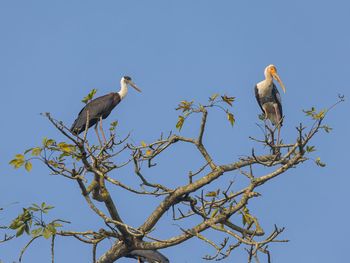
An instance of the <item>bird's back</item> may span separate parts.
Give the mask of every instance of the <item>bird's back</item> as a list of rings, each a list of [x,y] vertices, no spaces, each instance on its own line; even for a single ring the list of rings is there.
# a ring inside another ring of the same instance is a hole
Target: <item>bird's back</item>
[[[87,121],[87,116],[89,120],[89,128],[97,123],[100,117],[104,119],[107,118],[116,105],[121,101],[120,97],[118,93],[109,93],[109,94],[99,97],[93,100],[86,105],[79,113],[77,118],[74,122],[71,128],[71,131],[78,134],[85,130],[86,125]]]

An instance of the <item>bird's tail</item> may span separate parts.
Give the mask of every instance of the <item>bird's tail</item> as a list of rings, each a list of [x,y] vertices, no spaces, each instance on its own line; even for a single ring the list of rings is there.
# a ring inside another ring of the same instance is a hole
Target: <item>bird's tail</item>
[[[70,130],[73,134],[78,135],[81,131],[80,132],[81,128],[80,130],[78,126],[77,128],[77,123],[78,119],[76,119],[72,125],[70,129]]]

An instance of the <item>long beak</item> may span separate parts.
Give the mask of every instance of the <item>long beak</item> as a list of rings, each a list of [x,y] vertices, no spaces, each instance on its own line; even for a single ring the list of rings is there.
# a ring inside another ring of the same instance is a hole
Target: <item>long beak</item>
[[[286,90],[284,85],[277,73],[274,73],[273,76],[279,83],[281,87],[284,92],[285,94],[286,92]]]
[[[130,86],[132,86],[136,91],[141,92],[141,91],[136,85],[136,84],[131,81],[129,82]]]

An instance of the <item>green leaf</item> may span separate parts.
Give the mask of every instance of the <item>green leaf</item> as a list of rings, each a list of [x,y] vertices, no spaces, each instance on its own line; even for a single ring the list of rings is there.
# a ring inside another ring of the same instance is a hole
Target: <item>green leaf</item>
[[[56,227],[63,227],[63,225],[59,223],[55,222],[53,223],[54,227],[58,228]]]
[[[41,227],[36,229],[35,229],[31,231],[32,238],[33,237],[40,236],[43,230],[43,228]]]
[[[46,214],[47,213],[49,213],[47,212],[55,207],[53,206],[46,206],[42,208],[42,212]]]
[[[40,211],[40,208],[35,207],[31,206],[27,208],[31,211],[35,211],[34,212]]]
[[[214,100],[215,102],[216,98],[220,95],[216,93],[212,95],[209,99],[209,101],[213,102]]]
[[[45,137],[42,139],[42,145],[46,146],[46,143],[48,139],[49,138]]]
[[[42,235],[45,239],[49,239],[47,238],[51,237],[52,233],[49,228],[46,227],[42,233]]]
[[[56,168],[60,165],[56,162],[52,160],[49,160],[47,163],[52,166]]]
[[[11,229],[16,229],[20,227],[23,223],[23,222],[18,219],[20,218],[16,218],[16,219],[12,221],[10,226],[8,227]]]
[[[52,234],[56,234],[56,229],[52,223],[48,224],[46,227],[51,233]]]
[[[24,224],[22,224],[18,229],[17,227],[16,237],[18,237],[22,235],[24,233],[26,225]]]
[[[25,167],[26,171],[30,172],[32,169],[32,163],[28,161],[25,163]]]
[[[217,191],[209,191],[208,194],[207,192],[205,196],[208,197],[217,197],[215,196],[219,195],[220,189],[215,190]]]
[[[189,102],[185,100],[184,100],[182,101],[181,101],[177,108],[176,109],[176,110],[180,110],[180,109],[184,112],[188,112],[192,109],[193,101]]]
[[[312,116],[315,112],[315,108],[313,107],[309,110],[303,110],[303,111],[306,115],[307,116]]]
[[[234,127],[235,120],[234,115],[232,113],[228,112],[227,113],[227,118],[229,121],[232,127],[233,125]]]
[[[315,147],[316,146],[306,146],[306,152],[311,153],[309,152],[314,152],[316,150]]]
[[[97,89],[92,89],[87,96],[85,96],[82,100],[82,102],[86,104],[91,100],[92,100],[97,91]]]
[[[23,211],[24,211],[22,215],[22,218],[24,222],[26,222],[30,220],[31,220],[32,216],[28,209],[24,208],[23,207]]]
[[[25,160],[17,160],[17,162],[15,166],[16,169],[21,167],[22,165],[23,167],[24,161]]]
[[[318,157],[315,161],[316,164],[321,167],[325,167],[327,165],[321,161],[320,157]]]
[[[10,165],[15,167],[16,163],[17,165],[18,160],[16,159],[14,159],[9,162]]]
[[[55,140],[51,139],[49,139],[46,137],[44,137],[42,141],[42,145],[45,147],[49,147],[53,145],[54,143],[55,145]]]
[[[30,233],[30,229],[28,224],[25,224],[25,229],[24,227],[25,232],[29,235]]]
[[[247,225],[245,224],[249,225],[253,223],[254,222],[254,218],[249,214],[244,214],[243,217],[243,225]]]
[[[228,105],[232,106],[233,101],[234,103],[235,97],[230,97],[226,95],[222,96],[221,95],[222,100],[228,104]]]
[[[22,166],[25,162],[24,155],[20,154],[18,154],[14,157],[16,158],[12,160],[8,163],[12,166],[16,169],[17,169]]]
[[[242,214],[242,221],[243,225],[249,224],[247,225],[250,225],[253,221],[254,223],[254,217],[250,214],[249,210],[245,205],[240,213]]]
[[[25,156],[21,154],[17,154],[16,156],[15,154],[15,159],[20,160],[25,160]]]
[[[319,128],[325,129],[324,130],[325,132],[330,133],[333,129],[327,125],[324,125]]]
[[[327,111],[326,109],[321,110],[320,112],[316,113],[316,109],[313,107],[309,110],[303,110],[304,114],[305,112],[307,116],[311,116],[312,118],[316,120],[320,120],[324,118]]]
[[[325,116],[326,110],[322,110],[318,113],[313,115],[313,118],[317,120],[323,119]]]
[[[180,132],[184,123],[185,119],[183,116],[179,116],[178,119],[178,123],[177,121],[176,127]]]
[[[58,146],[60,150],[66,153],[70,153],[74,151],[75,150],[75,146],[73,145],[68,144],[64,142],[60,142],[57,146]]]
[[[117,125],[118,125],[118,121],[113,121],[110,125],[110,126],[109,130],[112,131],[114,131]]]
[[[34,156],[39,156],[41,153],[42,149],[40,147],[36,147],[32,149],[31,154]]]
[[[19,215],[12,221],[10,226],[8,227],[11,229],[17,230],[17,232],[18,236],[23,234],[23,231],[29,232],[29,225],[31,225],[32,217],[32,215],[28,209],[24,208],[23,209],[23,213]]]

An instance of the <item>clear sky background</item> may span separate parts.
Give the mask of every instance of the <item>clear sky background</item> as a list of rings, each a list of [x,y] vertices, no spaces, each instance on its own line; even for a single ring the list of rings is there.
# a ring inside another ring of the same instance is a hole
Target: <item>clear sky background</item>
[[[255,100],[253,89],[255,83],[263,79],[263,70],[268,64],[275,63],[288,92],[282,96],[286,118],[281,137],[286,141],[293,141],[296,137],[295,127],[303,120],[310,125],[301,110],[315,106],[323,109],[336,101],[338,93],[349,95],[350,57],[350,5],[349,1],[207,1],[154,1],[82,1],[10,1],[0,0],[0,82],[1,98],[0,109],[2,117],[0,143],[0,207],[5,207],[5,212],[0,214],[0,225],[11,220],[26,206],[44,201],[56,207],[51,214],[52,218],[62,218],[73,222],[67,229],[86,230],[103,226],[98,218],[87,208],[76,185],[64,178],[51,176],[41,164],[35,163],[31,173],[12,169],[8,164],[14,155],[40,143],[44,136],[62,139],[58,132],[38,113],[49,112],[70,126],[82,106],[81,99],[93,88],[98,88],[98,95],[118,90],[120,78],[129,74],[143,91],[140,95],[132,90],[105,123],[105,127],[113,120],[119,120],[118,134],[124,135],[131,131],[134,143],[156,139],[161,131],[167,132],[175,129],[178,114],[174,109],[179,101],[185,99],[203,102],[214,93],[225,93],[237,97],[233,111],[238,121],[232,129],[223,114],[215,113],[210,115],[205,143],[217,163],[228,163],[251,151],[254,144],[247,136],[260,136],[260,131],[256,125],[259,108]],[[328,164],[322,169],[309,162],[285,174],[259,190],[262,197],[250,203],[252,213],[260,218],[261,224],[266,231],[272,230],[274,224],[287,228],[281,237],[292,241],[287,244],[271,244],[273,262],[343,262],[348,258],[350,213],[349,208],[349,193],[350,177],[347,166],[349,161],[349,104],[347,100],[330,114],[327,123],[335,129],[331,134],[319,133],[313,143],[319,151],[312,156],[319,157]],[[155,170],[146,171],[148,178],[168,184],[180,185],[185,182],[188,170],[194,170],[202,164],[200,157],[190,148],[180,146],[163,156]],[[144,220],[159,200],[138,199],[118,189],[112,193],[124,219],[136,227]],[[200,257],[213,250],[194,238],[178,247],[161,250],[173,262],[205,262]],[[91,258],[90,248],[68,238],[56,238],[56,262],[89,262]],[[23,262],[50,262],[50,244],[45,240],[37,240],[26,253]],[[7,263],[17,260],[20,251],[28,239],[22,238],[0,246],[0,259]],[[246,262],[246,252],[237,249],[226,262]],[[159,228],[161,238],[178,232],[177,226],[171,225],[167,234],[165,220]],[[112,175],[124,181],[132,180],[132,167]],[[186,122],[181,134],[192,136],[197,128],[194,118],[191,124]],[[107,242],[98,252],[102,252],[111,244]],[[239,180],[239,174],[231,174],[231,178]],[[222,188],[228,180],[218,182]],[[90,132],[90,140],[95,140],[94,133]],[[267,153],[259,147],[260,154]],[[123,258],[120,262],[132,262]]]

